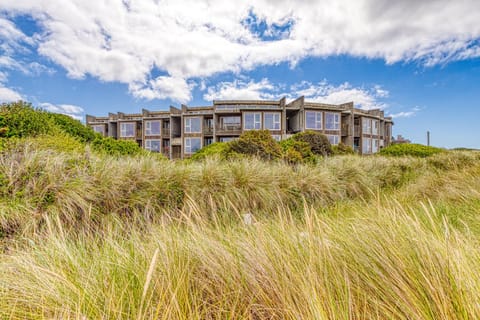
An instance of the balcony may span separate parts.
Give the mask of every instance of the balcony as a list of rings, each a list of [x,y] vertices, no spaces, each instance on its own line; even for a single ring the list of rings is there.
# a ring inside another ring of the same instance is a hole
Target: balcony
[[[162,128],[162,136],[165,137],[169,137],[170,135],[170,128]]]
[[[241,124],[225,124],[221,125],[218,125],[217,128],[216,133],[219,134],[241,134],[242,128]]]
[[[348,136],[350,132],[350,128],[349,124],[343,123],[341,127],[341,135],[344,136]]]
[[[203,129],[203,134],[208,135],[213,135],[213,127],[211,126],[204,126]]]
[[[182,145],[182,138],[178,137],[177,138],[173,138],[171,141],[171,145]]]
[[[360,127],[359,125],[355,125],[354,128],[354,135],[355,137],[359,137],[361,134]]]
[[[169,157],[170,149],[170,147],[163,147],[162,150],[162,154],[168,157]]]

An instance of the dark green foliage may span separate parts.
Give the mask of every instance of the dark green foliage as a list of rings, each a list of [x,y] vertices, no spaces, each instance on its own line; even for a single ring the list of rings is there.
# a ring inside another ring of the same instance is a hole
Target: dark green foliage
[[[252,130],[244,133],[236,140],[230,142],[230,147],[232,151],[238,153],[248,155],[256,156],[262,159],[267,160],[271,160],[281,158],[282,154],[280,146],[273,138],[268,130]]]
[[[98,136],[94,141],[93,139],[92,146],[93,150],[110,155],[116,155],[114,156],[123,155],[137,155],[146,152],[141,148],[139,146],[135,141],[127,140],[116,140],[110,137],[105,138]]]
[[[311,149],[310,145],[306,142],[302,141],[298,141],[290,137],[289,139],[281,141],[280,145],[282,146],[283,156],[286,161],[291,164],[302,163],[311,163],[315,162],[315,157]]]
[[[36,136],[42,134],[52,134],[54,131],[54,125],[47,113],[38,109],[34,109],[30,103],[19,101],[18,102],[6,103],[0,105],[0,136],[9,138],[12,137],[17,137],[19,138]]]
[[[85,143],[91,143],[94,151],[111,155],[136,155],[146,152],[133,141],[127,141],[115,140],[111,138],[105,138],[94,132],[91,128],[84,125],[79,121],[72,118],[66,115],[47,112],[43,110],[34,108],[30,103],[19,101],[20,102],[7,103],[0,105],[0,139],[0,150],[5,147],[7,140],[10,140],[14,146],[16,143],[14,138],[34,138],[29,141],[41,149],[49,149],[66,152],[79,151],[83,148]]]
[[[229,143],[225,142],[216,142],[204,147],[193,154],[190,159],[193,160],[201,160],[211,156],[216,156],[220,158],[221,159],[226,159],[231,152],[230,146]]]
[[[316,155],[326,156],[332,154],[332,149],[329,141],[327,137],[323,134],[317,132],[311,131],[306,131],[304,132],[298,133],[293,136],[292,139],[299,141],[305,142],[309,144],[312,152]]]
[[[352,147],[344,144],[342,143],[340,143],[337,145],[332,146],[332,151],[334,155],[350,155],[355,153]]]
[[[61,114],[52,113],[48,113],[48,116],[52,119],[53,123],[57,126],[64,132],[77,139],[82,142],[90,142],[94,140],[98,134],[95,133],[91,128],[84,125],[79,121],[74,119],[69,116]]]
[[[380,152],[381,155],[394,156],[409,156],[420,157],[424,158],[438,153],[444,152],[444,150],[439,148],[417,144],[404,143],[406,144],[398,144],[392,145],[382,149]]]

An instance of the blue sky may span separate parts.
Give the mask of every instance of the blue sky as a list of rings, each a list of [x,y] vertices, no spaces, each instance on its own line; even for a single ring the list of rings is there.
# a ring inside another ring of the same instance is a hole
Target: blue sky
[[[381,108],[394,117],[394,134],[401,134],[415,142],[426,143],[426,130],[431,131],[431,144],[443,147],[480,147],[480,2],[471,0],[457,1],[435,0],[420,2],[407,0],[395,3],[385,0],[332,1],[307,0],[300,2],[288,0],[266,0],[234,2],[216,0],[178,1],[129,0],[65,1],[4,0],[0,6],[0,102],[23,99],[45,109],[82,118],[87,114],[104,115],[110,112],[137,112],[144,108],[155,110],[167,109],[169,105],[209,105],[213,99],[278,99],[285,96],[290,100],[304,94],[307,100],[331,103],[353,102],[361,109]]]

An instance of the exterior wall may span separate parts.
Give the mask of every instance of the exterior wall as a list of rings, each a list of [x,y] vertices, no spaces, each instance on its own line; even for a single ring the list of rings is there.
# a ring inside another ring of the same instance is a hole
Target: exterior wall
[[[382,110],[373,110],[367,111],[354,108],[353,103],[337,105],[322,104],[305,102],[304,98],[300,97],[286,105],[284,98],[279,101],[249,101],[245,100],[231,101],[214,101],[213,106],[199,107],[190,107],[183,105],[181,109],[170,107],[170,111],[158,111],[152,112],[144,109],[141,114],[109,113],[108,117],[94,117],[87,114],[86,121],[89,126],[101,125],[105,126],[104,135],[119,139],[127,139],[137,141],[141,146],[146,147],[145,141],[150,140],[160,141],[160,152],[172,159],[185,158],[192,154],[185,150],[191,146],[192,138],[201,147],[212,142],[238,138],[241,134],[249,129],[245,128],[245,117],[253,113],[258,114],[259,124],[254,129],[266,129],[266,118],[273,114],[277,114],[268,119],[278,128],[268,129],[276,139],[285,139],[291,134],[308,130],[313,130],[327,135],[333,143],[341,142],[352,147],[360,154],[369,154],[391,144],[392,127],[393,123],[391,118],[385,118]],[[134,137],[120,137],[122,123],[134,123]],[[145,130],[147,121],[158,121],[160,125],[160,134],[148,134]],[[316,112],[315,121],[321,120],[321,127],[316,128],[307,128],[307,112]],[[199,128],[194,132],[186,131],[186,121],[193,118],[199,118]],[[362,121],[369,121],[376,124],[377,131],[364,130]],[[334,124],[336,128],[327,128],[327,117],[329,113],[336,114],[335,118],[329,117],[329,123]]]

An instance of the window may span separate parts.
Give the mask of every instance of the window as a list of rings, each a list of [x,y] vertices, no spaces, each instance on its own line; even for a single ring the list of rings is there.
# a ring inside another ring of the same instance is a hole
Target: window
[[[378,135],[379,129],[379,121],[377,120],[372,120],[372,134],[374,135]]]
[[[374,153],[378,152],[379,148],[379,140],[377,139],[373,139],[372,144],[372,153]]]
[[[186,118],[185,119],[185,133],[200,133],[201,131],[201,118],[199,117],[188,117]]]
[[[306,111],[305,114],[306,120],[306,124],[305,128],[308,129],[321,130],[322,128],[322,112],[316,111]]]
[[[95,132],[99,133],[104,136],[105,134],[105,125],[93,125],[92,128]]]
[[[370,154],[372,150],[371,140],[373,139],[367,138],[363,138],[362,141],[362,154]]]
[[[185,154],[192,154],[201,149],[201,138],[185,138],[185,148],[184,150]]]
[[[282,136],[280,135],[272,135],[273,139],[277,141],[278,142],[280,142],[282,140]]]
[[[129,123],[121,123],[120,126],[120,137],[135,137],[135,123],[131,123],[131,122]]]
[[[146,121],[145,124],[145,135],[160,135],[160,127],[161,129],[160,121]]]
[[[145,149],[154,152],[160,152],[161,141],[160,140],[146,139],[145,142]]]
[[[207,146],[213,143],[213,138],[211,137],[207,138],[205,138],[204,141],[204,146]]]
[[[331,145],[338,145],[339,143],[339,136],[337,135],[326,135]]]
[[[337,113],[333,113],[327,112],[325,122],[326,120],[325,129],[328,130],[339,130],[340,128],[340,115]]]
[[[280,113],[265,113],[264,116],[264,128],[270,130],[279,130],[281,129],[280,120]]]
[[[260,130],[261,128],[261,113],[244,113],[244,129],[247,130]]]
[[[221,142],[229,142],[234,140],[238,138],[235,137],[220,137],[219,140]]]
[[[371,134],[371,124],[372,120],[371,119],[363,118],[362,119],[362,134]]]

